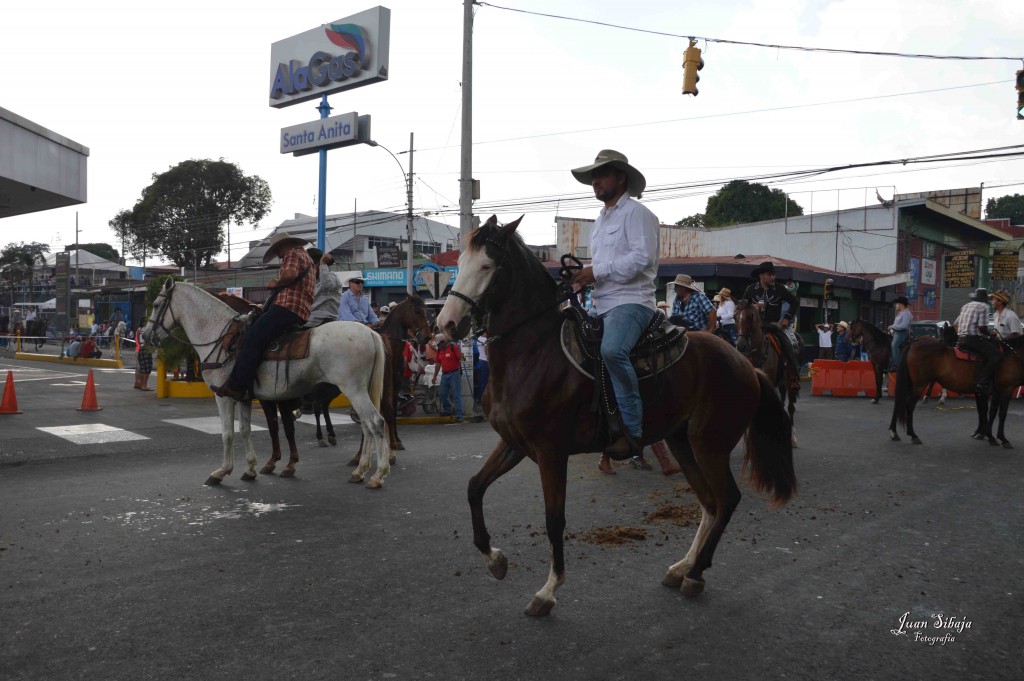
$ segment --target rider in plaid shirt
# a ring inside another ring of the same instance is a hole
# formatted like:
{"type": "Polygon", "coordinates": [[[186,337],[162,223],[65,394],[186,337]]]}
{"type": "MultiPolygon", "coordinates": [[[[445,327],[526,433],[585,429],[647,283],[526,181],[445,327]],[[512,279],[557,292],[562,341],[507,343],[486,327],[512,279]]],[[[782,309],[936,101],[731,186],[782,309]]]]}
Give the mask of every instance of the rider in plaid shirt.
{"type": "Polygon", "coordinates": [[[263,312],[247,331],[230,376],[225,384],[214,390],[219,397],[231,397],[238,400],[251,400],[251,386],[264,351],[271,341],[290,327],[304,324],[310,315],[316,275],[315,266],[303,247],[308,243],[303,239],[289,236],[286,232],[278,232],[272,239],[264,258],[264,263],[280,255],[282,261],[278,276],[267,284],[274,291],[263,312]]]}
{"type": "Polygon", "coordinates": [[[978,394],[985,395],[989,392],[993,378],[1002,357],[999,351],[987,338],[994,333],[988,329],[988,315],[989,309],[987,303],[989,296],[986,288],[977,288],[970,302],[963,306],[954,326],[958,334],[957,346],[966,351],[975,353],[984,361],[976,388],[978,394]]]}

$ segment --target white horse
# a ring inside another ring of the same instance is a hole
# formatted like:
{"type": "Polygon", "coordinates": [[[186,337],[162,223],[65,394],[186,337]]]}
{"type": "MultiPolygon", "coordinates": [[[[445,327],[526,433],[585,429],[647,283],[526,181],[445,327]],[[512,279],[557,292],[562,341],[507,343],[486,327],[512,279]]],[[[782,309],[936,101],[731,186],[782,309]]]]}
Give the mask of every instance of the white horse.
{"type": "MultiPolygon", "coordinates": [[[[283,361],[264,361],[259,365],[254,390],[256,398],[276,401],[302,397],[321,383],[335,384],[348,398],[359,417],[363,438],[359,464],[350,477],[350,482],[360,483],[371,467],[370,452],[376,452],[377,467],[367,486],[374,489],[381,487],[390,470],[390,448],[384,421],[379,411],[384,379],[385,351],[380,335],[361,324],[339,321],[312,328],[308,358],[283,361]]],[[[185,282],[175,282],[169,280],[153,303],[153,312],[142,333],[144,339],[158,344],[179,326],[185,330],[189,340],[207,363],[224,362],[222,366],[203,369],[202,374],[207,385],[223,385],[227,379],[234,361],[223,361],[221,342],[237,315],[230,307],[211,294],[185,282]]],[[[216,485],[232,472],[235,411],[239,410],[239,428],[246,454],[247,468],[241,479],[248,481],[256,479],[256,456],[251,440],[251,401],[240,402],[226,397],[216,397],[222,427],[223,465],[212,473],[205,484],[216,485]]]]}

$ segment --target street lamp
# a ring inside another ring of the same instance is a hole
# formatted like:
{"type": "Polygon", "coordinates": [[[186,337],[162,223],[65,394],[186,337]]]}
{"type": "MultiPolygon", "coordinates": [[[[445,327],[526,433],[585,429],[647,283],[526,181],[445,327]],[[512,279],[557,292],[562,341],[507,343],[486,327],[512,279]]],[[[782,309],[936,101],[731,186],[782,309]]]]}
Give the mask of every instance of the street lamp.
{"type": "Polygon", "coordinates": [[[378,147],[386,151],[398,164],[406,182],[407,196],[407,268],[407,292],[410,296],[415,295],[413,281],[413,240],[412,209],[413,147],[413,133],[410,133],[410,165],[408,175],[393,152],[386,147],[373,140],[366,140],[367,144],[373,147],[378,147]]]}

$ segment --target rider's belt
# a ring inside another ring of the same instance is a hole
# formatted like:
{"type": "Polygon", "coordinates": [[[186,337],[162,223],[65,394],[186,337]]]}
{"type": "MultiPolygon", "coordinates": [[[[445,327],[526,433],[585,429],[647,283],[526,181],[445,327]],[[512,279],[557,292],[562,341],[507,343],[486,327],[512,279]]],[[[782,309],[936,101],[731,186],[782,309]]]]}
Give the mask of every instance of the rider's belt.
{"type": "Polygon", "coordinates": [[[459,369],[455,369],[457,370],[447,371],[442,371],[443,376],[444,375],[448,375],[453,374],[459,372],[459,369]]]}

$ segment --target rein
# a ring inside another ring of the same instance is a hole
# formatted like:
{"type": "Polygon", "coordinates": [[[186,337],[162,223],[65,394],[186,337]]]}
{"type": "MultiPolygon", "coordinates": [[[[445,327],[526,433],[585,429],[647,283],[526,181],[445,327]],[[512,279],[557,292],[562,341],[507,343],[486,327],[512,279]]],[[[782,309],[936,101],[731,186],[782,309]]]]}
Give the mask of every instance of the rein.
{"type": "MultiPolygon", "coordinates": [[[[220,347],[232,324],[238,317],[234,317],[227,322],[217,338],[209,342],[197,342],[187,337],[176,336],[174,332],[181,328],[175,317],[176,326],[170,330],[164,324],[164,318],[170,309],[171,296],[176,288],[172,287],[166,294],[160,293],[163,299],[158,313],[150,318],[150,323],[164,332],[167,338],[172,337],[181,342],[189,344],[194,348],[200,348],[212,346],[210,350],[201,361],[201,366],[211,364],[222,364],[218,362],[210,363],[209,360],[220,347]]],[[[154,339],[154,345],[159,346],[160,342],[154,339]]]]}

